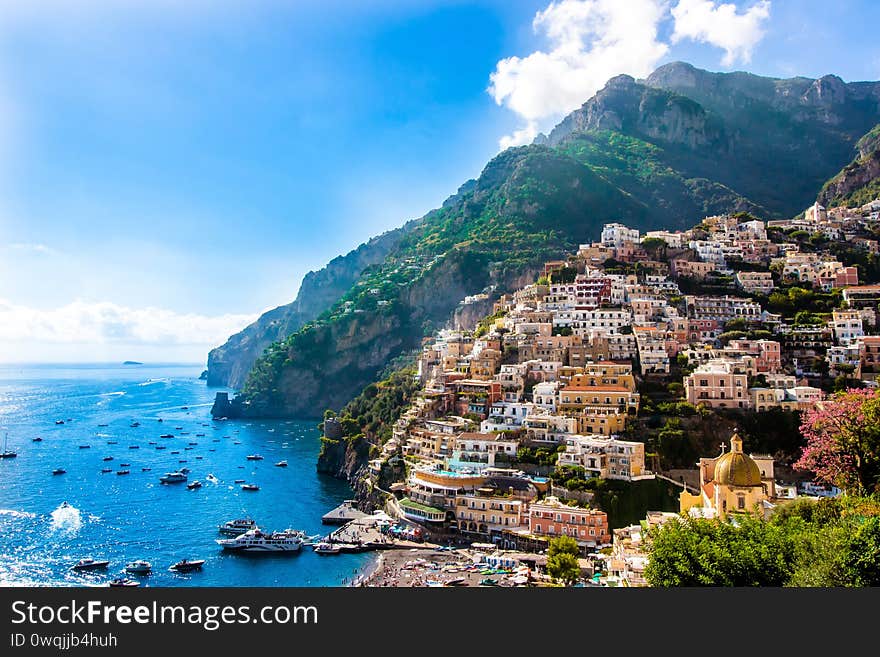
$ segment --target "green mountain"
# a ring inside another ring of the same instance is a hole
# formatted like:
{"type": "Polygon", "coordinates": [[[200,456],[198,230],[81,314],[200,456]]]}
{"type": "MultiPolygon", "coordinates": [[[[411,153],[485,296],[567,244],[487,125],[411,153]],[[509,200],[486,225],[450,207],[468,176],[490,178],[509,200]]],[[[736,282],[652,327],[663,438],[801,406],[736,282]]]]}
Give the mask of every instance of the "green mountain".
{"type": "Polygon", "coordinates": [[[843,205],[850,207],[857,207],[880,197],[880,123],[855,144],[859,154],[842,170],[824,185],[817,200],[827,207],[843,205]]]}
{"type": "MultiPolygon", "coordinates": [[[[597,237],[603,223],[617,220],[642,229],[686,227],[708,214],[745,210],[764,218],[792,216],[814,201],[818,188],[851,160],[855,143],[880,120],[880,83],[845,83],[833,76],[780,80],[741,73],[710,73],[678,62],[660,68],[642,82],[620,75],[533,145],[505,150],[490,161],[477,180],[468,181],[440,208],[398,230],[365,258],[346,257],[345,274],[319,298],[303,286],[296,302],[311,312],[297,315],[287,306],[247,329],[215,352],[213,366],[234,361],[239,375],[249,361],[254,363],[232,408],[222,408],[222,415],[318,417],[326,407],[340,408],[383,370],[389,361],[418,348],[423,337],[445,323],[464,297],[491,288],[500,293],[531,281],[542,263],[597,237]]],[[[236,388],[240,378],[226,376],[236,388]]]]}

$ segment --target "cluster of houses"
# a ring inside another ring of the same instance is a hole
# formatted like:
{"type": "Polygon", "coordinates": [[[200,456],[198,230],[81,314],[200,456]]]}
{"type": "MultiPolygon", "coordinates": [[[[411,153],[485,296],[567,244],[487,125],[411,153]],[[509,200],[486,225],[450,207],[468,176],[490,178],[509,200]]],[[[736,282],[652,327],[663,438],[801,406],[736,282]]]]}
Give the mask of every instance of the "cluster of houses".
{"type": "MultiPolygon", "coordinates": [[[[588,496],[576,503],[546,479],[517,470],[519,449],[546,447],[557,465],[582,467],[587,476],[632,482],[656,477],[646,466],[644,443],[618,438],[637,415],[642,401],[637,381],[649,379],[682,383],[681,401],[712,408],[762,412],[775,408],[805,410],[825,398],[817,377],[843,375],[873,384],[880,369],[880,335],[876,335],[880,285],[860,284],[858,267],[844,265],[822,247],[839,240],[877,254],[876,228],[880,203],[855,210],[830,210],[814,205],[798,220],[765,222],[737,215],[710,216],[691,230],[641,232],[618,223],[605,225],[599,242],[583,245],[568,259],[546,263],[538,281],[495,300],[493,313],[473,331],[443,330],[425,342],[418,360],[419,395],[394,426],[393,436],[370,466],[376,476],[390,457],[409,462],[407,480],[398,484],[400,511],[410,519],[516,549],[542,549],[548,538],[562,534],[574,537],[586,552],[614,543],[612,564],[621,578],[638,585],[639,543],[647,525],[661,521],[665,514],[650,515],[644,524],[610,532],[605,512],[590,508],[588,496]],[[842,303],[823,324],[800,324],[769,312],[762,302],[777,286],[794,282],[822,293],[842,287],[842,303]],[[790,236],[794,229],[822,235],[806,252],[790,236]],[[713,294],[696,294],[702,282],[712,282],[713,294]],[[761,338],[747,337],[752,328],[760,328],[761,338]],[[731,337],[731,321],[743,331],[731,337]],[[726,281],[731,290],[716,293],[726,281]]],[[[682,510],[723,517],[730,505],[770,504],[780,496],[774,488],[772,461],[750,459],[740,480],[712,470],[718,458],[701,465],[702,490],[682,501],[682,510]]],[[[741,454],[741,445],[735,437],[729,454],[741,454]]]]}

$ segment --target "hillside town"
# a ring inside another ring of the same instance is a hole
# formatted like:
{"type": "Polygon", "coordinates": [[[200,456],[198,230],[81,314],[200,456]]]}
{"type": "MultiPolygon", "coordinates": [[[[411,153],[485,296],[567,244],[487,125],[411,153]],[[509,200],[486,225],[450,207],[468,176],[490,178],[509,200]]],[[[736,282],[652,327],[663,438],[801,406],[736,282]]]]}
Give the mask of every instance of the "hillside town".
{"type": "MultiPolygon", "coordinates": [[[[821,403],[831,392],[849,387],[875,387],[880,369],[880,334],[878,330],[880,199],[860,207],[827,209],[816,203],[795,219],[765,222],[745,213],[710,216],[689,230],[641,232],[618,223],[605,224],[598,241],[583,244],[567,258],[545,263],[534,283],[495,299],[490,312],[473,330],[445,329],[425,341],[414,374],[421,389],[394,425],[391,438],[375,448],[369,466],[371,485],[387,492],[397,512],[442,540],[468,541],[526,553],[544,552],[550,539],[562,535],[573,537],[603,585],[643,587],[648,529],[686,512],[692,517],[723,518],[735,513],[770,512],[779,502],[801,496],[835,496],[841,491],[806,479],[782,481],[772,454],[746,453],[739,431],[727,432],[718,454],[701,454],[688,477],[667,471],[641,438],[639,419],[662,408],[710,417],[746,418],[750,415],[802,411],[821,403]],[[647,508],[637,522],[608,522],[611,509],[601,508],[593,486],[571,486],[571,480],[609,482],[619,490],[660,481],[676,492],[672,508],[647,508]]],[[[489,303],[493,290],[464,299],[463,304],[489,303]]],[[[331,420],[324,425],[328,436],[335,431],[331,420]]]]}

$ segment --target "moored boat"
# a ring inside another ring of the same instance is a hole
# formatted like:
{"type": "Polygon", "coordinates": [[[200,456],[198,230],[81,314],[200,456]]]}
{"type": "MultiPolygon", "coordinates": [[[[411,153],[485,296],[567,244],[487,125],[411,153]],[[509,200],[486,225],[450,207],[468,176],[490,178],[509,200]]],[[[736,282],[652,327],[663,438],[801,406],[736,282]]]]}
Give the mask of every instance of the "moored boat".
{"type": "Polygon", "coordinates": [[[255,528],[233,538],[215,540],[225,550],[248,553],[274,553],[297,552],[301,549],[305,536],[304,532],[290,529],[268,533],[255,528]]]}
{"type": "Polygon", "coordinates": [[[228,521],[218,526],[218,532],[228,535],[237,536],[250,530],[258,529],[255,520],[248,518],[241,519],[236,519],[228,521]]]}
{"type": "Polygon", "coordinates": [[[141,582],[128,578],[117,578],[112,580],[108,584],[108,586],[113,587],[139,587],[141,582]]]}
{"type": "Polygon", "coordinates": [[[255,484],[246,483],[241,485],[241,489],[243,490],[250,491],[257,491],[259,490],[259,486],[255,484]]]}
{"type": "Polygon", "coordinates": [[[125,572],[144,575],[150,573],[152,569],[152,566],[150,562],[143,560],[136,560],[129,563],[124,567],[125,572]]]}
{"type": "Polygon", "coordinates": [[[58,475],[65,474],[66,470],[62,468],[57,468],[52,471],[53,476],[54,475],[58,475]]]}
{"type": "Polygon", "coordinates": [[[80,571],[89,570],[94,570],[106,568],[109,564],[109,561],[105,560],[98,560],[90,558],[83,558],[71,567],[74,570],[80,571]]]}
{"type": "Polygon", "coordinates": [[[187,484],[187,488],[191,490],[196,489],[202,487],[202,485],[200,481],[196,480],[187,484]]]}
{"type": "Polygon", "coordinates": [[[246,455],[247,460],[263,460],[263,456],[257,454],[246,455]]]}
{"type": "Polygon", "coordinates": [[[322,541],[313,545],[313,551],[318,554],[338,554],[342,551],[340,546],[330,542],[326,541],[322,541]]]}
{"type": "Polygon", "coordinates": [[[196,570],[201,570],[205,560],[190,560],[184,559],[170,566],[170,570],[178,572],[190,572],[196,570]]]}
{"type": "Polygon", "coordinates": [[[288,466],[288,462],[285,460],[283,460],[276,463],[275,462],[275,466],[282,467],[286,467],[288,466]]]}
{"type": "Polygon", "coordinates": [[[164,475],[160,477],[160,482],[164,484],[173,483],[183,482],[187,480],[187,474],[180,471],[175,472],[169,472],[164,475]]]}

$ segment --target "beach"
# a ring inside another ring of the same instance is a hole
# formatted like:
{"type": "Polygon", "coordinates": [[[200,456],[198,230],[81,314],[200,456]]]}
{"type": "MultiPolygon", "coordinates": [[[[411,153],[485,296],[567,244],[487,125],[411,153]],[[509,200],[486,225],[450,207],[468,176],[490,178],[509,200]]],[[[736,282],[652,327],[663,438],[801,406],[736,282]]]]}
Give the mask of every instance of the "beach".
{"type": "MultiPolygon", "coordinates": [[[[512,587],[525,585],[526,570],[511,568],[500,570],[483,567],[476,569],[475,564],[483,559],[477,551],[465,549],[447,551],[429,547],[384,550],[375,563],[362,578],[356,581],[355,586],[377,587],[486,586],[512,587]],[[487,580],[495,581],[491,585],[487,580]]],[[[532,586],[541,581],[531,572],[528,581],[532,586]]]]}

